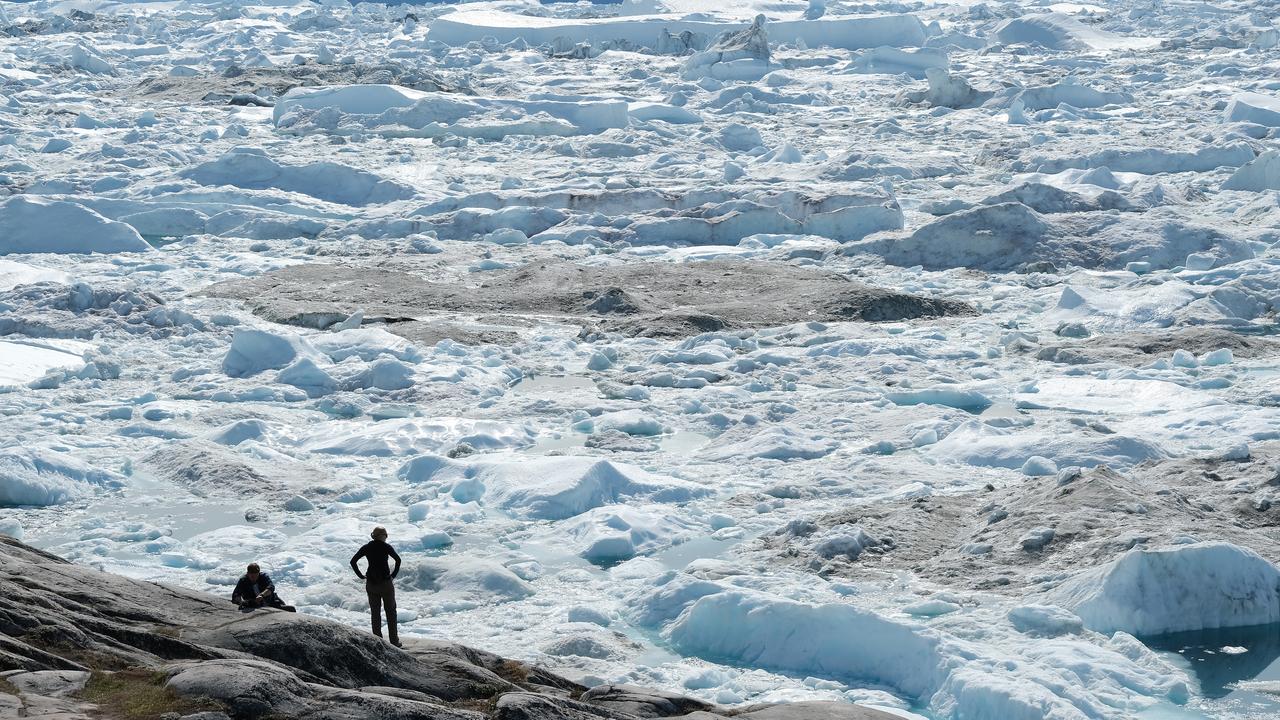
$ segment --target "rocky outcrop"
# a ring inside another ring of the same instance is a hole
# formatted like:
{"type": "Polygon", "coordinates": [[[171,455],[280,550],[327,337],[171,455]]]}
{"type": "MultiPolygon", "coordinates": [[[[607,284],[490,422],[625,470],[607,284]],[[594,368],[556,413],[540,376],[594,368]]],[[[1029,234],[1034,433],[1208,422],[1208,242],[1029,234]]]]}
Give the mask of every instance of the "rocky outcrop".
{"type": "Polygon", "coordinates": [[[262,718],[432,720],[636,720],[640,718],[721,717],[887,720],[891,715],[847,704],[815,703],[731,710],[666,692],[623,685],[586,688],[544,670],[486,652],[436,640],[408,639],[400,650],[367,633],[331,621],[269,609],[242,612],[226,600],[201,593],[121,577],[71,563],[0,534],[0,719],[54,715],[64,719],[112,717],[112,707],[96,704],[133,686],[171,700],[178,715],[193,720],[255,720],[262,718]]]}
{"type": "Polygon", "coordinates": [[[647,718],[656,718],[682,716],[694,711],[708,711],[714,708],[709,704],[672,693],[626,685],[601,685],[589,690],[582,695],[581,699],[638,717],[647,718]]]}

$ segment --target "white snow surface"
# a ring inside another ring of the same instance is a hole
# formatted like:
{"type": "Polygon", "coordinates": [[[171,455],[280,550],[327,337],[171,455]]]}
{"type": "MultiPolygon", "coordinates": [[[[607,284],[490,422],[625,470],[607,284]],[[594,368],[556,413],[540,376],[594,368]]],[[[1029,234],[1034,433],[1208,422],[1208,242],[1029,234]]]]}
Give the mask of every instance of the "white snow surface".
{"type": "Polygon", "coordinates": [[[75,371],[82,369],[85,364],[83,353],[87,346],[82,342],[61,340],[43,341],[34,339],[0,340],[0,386],[11,386],[25,384],[38,380],[51,370],[64,369],[75,371]]]}
{"type": "MultiPolygon", "coordinates": [[[[428,37],[433,40],[455,46],[491,37],[504,44],[522,40],[531,45],[550,43],[564,37],[572,44],[597,41],[622,41],[629,46],[655,49],[662,31],[677,35],[686,32],[712,37],[739,24],[726,19],[706,19],[706,13],[701,11],[684,15],[632,15],[613,18],[592,18],[576,20],[531,16],[493,10],[465,10],[447,14],[434,23],[428,37]]],[[[770,37],[776,42],[803,42],[807,45],[851,49],[885,46],[919,46],[925,38],[925,31],[919,19],[912,15],[880,14],[869,16],[843,17],[827,16],[817,20],[775,20],[769,24],[770,37]]]]}
{"type": "Polygon", "coordinates": [[[96,469],[91,465],[66,453],[40,448],[26,448],[0,452],[0,506],[45,506],[62,504],[82,495],[92,492],[95,487],[103,488],[118,487],[124,482],[119,474],[106,470],[96,469]]]}
{"type": "Polygon", "coordinates": [[[18,286],[46,282],[66,284],[70,281],[71,276],[65,272],[7,260],[0,260],[0,291],[8,291],[18,286]]]}
{"type": "Polygon", "coordinates": [[[91,209],[74,202],[23,195],[17,195],[0,202],[0,254],[37,253],[108,253],[144,252],[150,249],[135,229],[126,224],[108,219],[91,209]]]}
{"type": "Polygon", "coordinates": [[[1160,38],[1127,36],[1092,27],[1071,16],[1058,12],[1029,14],[1005,21],[995,28],[992,38],[1000,43],[1009,44],[1021,43],[1038,45],[1050,50],[1067,51],[1078,51],[1082,50],[1105,51],[1148,49],[1159,44],[1160,38]]]}
{"type": "Polygon", "coordinates": [[[1261,0],[1155,3],[627,0],[622,5],[495,0],[459,4],[202,0],[198,2],[0,1],[0,520],[0,530],[82,563],[225,595],[248,561],[263,563],[299,610],[365,628],[364,596],[344,560],[381,523],[407,562],[398,594],[404,635],[449,639],[537,663],[589,685],[633,682],[732,706],[819,699],[862,703],[929,720],[1276,718],[1280,702],[1248,687],[1280,678],[1265,638],[1278,621],[1280,406],[1280,115],[1275,6],[1261,0]],[[819,322],[805,315],[779,327],[739,325],[670,337],[658,332],[597,332],[561,315],[415,306],[414,288],[437,282],[476,291],[497,272],[529,263],[676,267],[715,260],[811,267],[892,291],[969,304],[973,313],[891,322],[819,322]],[[210,289],[306,263],[414,274],[401,304],[371,307],[369,283],[335,280],[324,303],[225,298],[210,289]],[[1217,693],[1212,672],[1156,636],[1218,638],[1212,657],[1246,659],[1217,693]]]}
{"type": "Polygon", "coordinates": [[[1245,122],[1272,127],[1280,127],[1280,96],[1251,92],[1244,92],[1232,96],[1224,112],[1225,120],[1229,122],[1245,122]]]}
{"type": "Polygon", "coordinates": [[[678,480],[658,478],[634,466],[590,457],[553,456],[519,461],[479,462],[460,462],[429,455],[414,458],[400,468],[398,475],[410,483],[424,483],[461,501],[490,497],[489,503],[513,513],[531,518],[557,520],[579,515],[601,505],[614,503],[628,497],[643,497],[662,502],[687,502],[697,496],[707,494],[706,490],[678,480]]]}

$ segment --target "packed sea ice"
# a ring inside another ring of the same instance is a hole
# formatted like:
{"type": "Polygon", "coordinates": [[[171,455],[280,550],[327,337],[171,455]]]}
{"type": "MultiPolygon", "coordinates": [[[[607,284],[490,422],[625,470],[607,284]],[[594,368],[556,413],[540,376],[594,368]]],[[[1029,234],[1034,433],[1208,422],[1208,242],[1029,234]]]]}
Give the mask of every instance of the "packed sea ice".
{"type": "Polygon", "coordinates": [[[378,523],[405,559],[398,609],[402,636],[445,638],[541,665],[586,684],[639,683],[728,705],[838,699],[932,720],[1274,718],[1280,710],[1280,416],[1280,14],[1269,0],[1040,2],[785,0],[371,4],[304,0],[0,1],[0,532],[112,572],[228,595],[247,561],[260,562],[299,611],[365,627],[365,594],[346,561],[378,523]]]}

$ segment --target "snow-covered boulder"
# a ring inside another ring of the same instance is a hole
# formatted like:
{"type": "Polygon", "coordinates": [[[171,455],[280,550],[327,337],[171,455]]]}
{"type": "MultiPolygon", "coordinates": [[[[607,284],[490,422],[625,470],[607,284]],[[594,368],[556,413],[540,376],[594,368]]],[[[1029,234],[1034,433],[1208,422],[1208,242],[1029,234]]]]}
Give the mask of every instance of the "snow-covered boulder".
{"type": "Polygon", "coordinates": [[[0,255],[18,253],[48,253],[71,254],[136,252],[147,252],[151,248],[133,227],[121,222],[113,221],[80,204],[30,195],[16,195],[0,203],[0,255]]]}
{"type": "Polygon", "coordinates": [[[1079,574],[1050,593],[1053,603],[1076,612],[1088,628],[1100,632],[1122,631],[1137,635],[1266,624],[1280,621],[1280,570],[1251,550],[1224,542],[1200,543],[1148,550],[1136,549],[1103,566],[1079,574]]]}

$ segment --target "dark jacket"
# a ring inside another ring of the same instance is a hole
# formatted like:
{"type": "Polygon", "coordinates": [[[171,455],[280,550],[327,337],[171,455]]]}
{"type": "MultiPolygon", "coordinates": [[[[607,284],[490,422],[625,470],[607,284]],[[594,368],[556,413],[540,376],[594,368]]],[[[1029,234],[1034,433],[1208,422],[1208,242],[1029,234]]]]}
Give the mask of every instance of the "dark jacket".
{"type": "Polygon", "coordinates": [[[252,602],[258,594],[269,589],[273,593],[265,600],[271,604],[278,604],[283,603],[275,593],[275,587],[269,576],[265,573],[260,573],[256,585],[249,579],[247,574],[241,577],[233,591],[232,600],[238,604],[241,601],[252,602]]]}
{"type": "Polygon", "coordinates": [[[393,547],[384,541],[378,540],[373,540],[363,545],[351,559],[350,564],[357,575],[371,583],[382,582],[395,577],[398,573],[401,565],[401,560],[393,547]],[[362,574],[357,563],[363,557],[369,562],[366,571],[362,574]],[[394,559],[395,563],[394,569],[388,569],[388,558],[394,559]]]}

